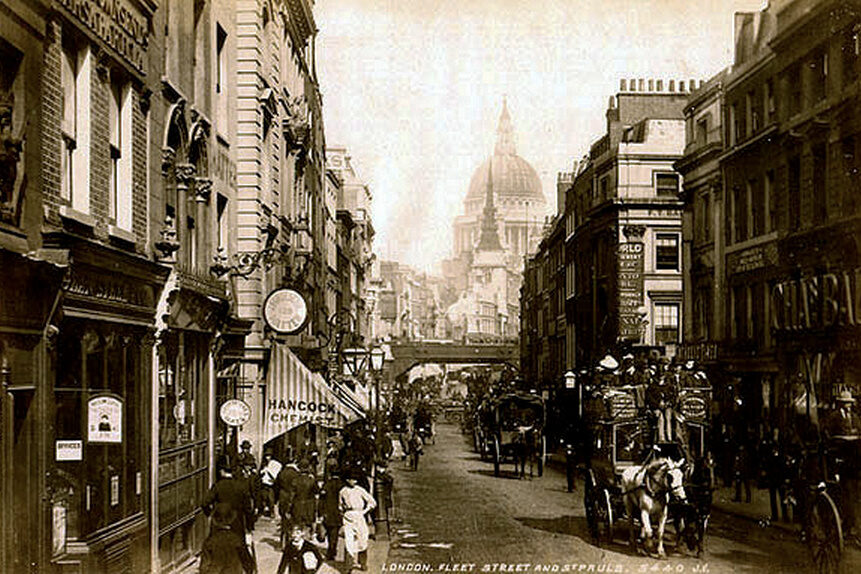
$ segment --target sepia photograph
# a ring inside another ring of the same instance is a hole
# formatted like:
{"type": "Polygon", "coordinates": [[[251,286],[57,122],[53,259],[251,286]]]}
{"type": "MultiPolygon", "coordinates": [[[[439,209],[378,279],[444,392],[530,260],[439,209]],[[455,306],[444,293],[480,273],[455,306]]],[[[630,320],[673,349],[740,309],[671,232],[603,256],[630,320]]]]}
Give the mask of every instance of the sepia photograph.
{"type": "Polygon", "coordinates": [[[861,0],[0,0],[0,574],[733,573],[848,574],[861,569],[861,169],[861,0]]]}

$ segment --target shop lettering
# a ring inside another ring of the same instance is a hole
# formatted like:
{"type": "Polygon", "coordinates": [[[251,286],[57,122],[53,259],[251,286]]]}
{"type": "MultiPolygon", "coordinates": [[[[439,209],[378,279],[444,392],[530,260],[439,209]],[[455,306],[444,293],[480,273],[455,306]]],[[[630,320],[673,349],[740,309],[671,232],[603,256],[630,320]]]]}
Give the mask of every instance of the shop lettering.
{"type": "Polygon", "coordinates": [[[307,413],[299,414],[292,414],[280,412],[274,412],[269,415],[270,422],[275,424],[286,423],[292,425],[307,422],[318,424],[329,424],[334,423],[335,419],[334,415],[328,415],[320,414],[312,415],[307,413]]]}
{"type": "Polygon", "coordinates": [[[300,400],[273,400],[269,400],[269,409],[275,409],[293,411],[305,411],[313,413],[315,412],[323,414],[326,413],[335,413],[334,405],[321,402],[312,402],[300,400]]]}
{"type": "Polygon", "coordinates": [[[772,327],[778,331],[795,331],[816,330],[836,326],[849,326],[858,325],[861,320],[861,299],[858,287],[861,280],[861,268],[841,273],[831,273],[781,282],[773,286],[771,293],[771,299],[773,314],[772,327]]]}
{"type": "Polygon", "coordinates": [[[146,20],[130,10],[122,0],[59,0],[63,7],[76,16],[82,23],[102,40],[114,49],[139,71],[144,72],[144,56],[148,43],[148,26],[146,20]]]}

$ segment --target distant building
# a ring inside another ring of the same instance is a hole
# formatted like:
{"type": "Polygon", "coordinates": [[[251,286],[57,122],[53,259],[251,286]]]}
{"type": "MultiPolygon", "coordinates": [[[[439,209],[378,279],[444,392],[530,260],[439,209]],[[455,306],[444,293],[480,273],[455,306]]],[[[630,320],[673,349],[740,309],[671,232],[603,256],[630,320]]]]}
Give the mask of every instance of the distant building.
{"type": "Polygon", "coordinates": [[[516,153],[513,128],[507,105],[504,101],[497,129],[497,139],[493,155],[479,166],[472,177],[464,203],[464,213],[456,218],[454,224],[454,257],[443,262],[443,274],[460,295],[459,300],[450,307],[446,314],[452,327],[451,335],[456,338],[471,337],[516,337],[519,331],[519,295],[524,257],[534,251],[541,236],[547,208],[539,177],[532,166],[516,153]]]}

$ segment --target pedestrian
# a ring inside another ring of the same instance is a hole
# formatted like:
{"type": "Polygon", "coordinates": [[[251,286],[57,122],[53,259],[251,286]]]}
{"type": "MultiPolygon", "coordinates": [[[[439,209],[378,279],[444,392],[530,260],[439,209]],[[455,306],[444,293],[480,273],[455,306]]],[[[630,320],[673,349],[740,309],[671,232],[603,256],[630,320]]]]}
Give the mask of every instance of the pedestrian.
{"type": "Polygon", "coordinates": [[[306,529],[298,525],[293,525],[289,534],[289,542],[283,547],[282,556],[277,569],[277,574],[283,574],[289,567],[289,574],[316,574],[324,562],[317,547],[309,539],[310,535],[306,529]]]}
{"type": "Polygon", "coordinates": [[[345,549],[348,556],[348,569],[357,565],[359,570],[367,570],[367,555],[369,531],[366,515],[375,508],[376,504],[373,498],[367,490],[358,485],[358,475],[354,473],[346,477],[347,485],[342,488],[339,494],[339,507],[342,513],[345,545],[345,549]]]}
{"type": "Polygon", "coordinates": [[[781,443],[779,429],[774,427],[764,443],[763,460],[766,481],[769,491],[772,521],[778,521],[782,517],[784,521],[788,521],[785,499],[785,490],[784,485],[786,472],[785,467],[785,457],[781,443]]]}
{"type": "Polygon", "coordinates": [[[271,452],[264,453],[259,474],[261,485],[261,498],[260,509],[263,514],[268,517],[273,516],[275,505],[275,482],[282,468],[281,463],[272,456],[271,452]]]}
{"type": "Polygon", "coordinates": [[[319,494],[319,499],[318,514],[322,519],[322,523],[325,529],[328,542],[328,546],[326,554],[327,559],[332,560],[335,558],[338,538],[338,533],[342,524],[342,517],[339,505],[339,496],[343,483],[337,473],[333,473],[327,478],[322,487],[319,494]]]}
{"type": "Polygon", "coordinates": [[[230,504],[223,502],[215,504],[212,516],[212,527],[202,546],[199,570],[200,574],[238,574],[245,573],[250,574],[256,571],[256,564],[246,545],[242,535],[233,530],[231,525],[235,522],[237,513],[230,504]]]}
{"type": "Polygon", "coordinates": [[[299,471],[299,475],[295,477],[294,486],[294,495],[292,509],[292,520],[294,525],[298,525],[304,528],[311,528],[315,520],[317,488],[316,480],[311,470],[310,462],[307,458],[303,458],[298,465],[299,471]]]}
{"type": "Polygon", "coordinates": [[[246,533],[252,530],[253,526],[254,510],[251,495],[247,481],[236,478],[229,468],[221,468],[220,473],[220,478],[212,487],[204,499],[202,510],[208,517],[218,503],[228,503],[234,511],[233,520],[231,526],[234,532],[244,537],[246,533]]]}
{"type": "Polygon", "coordinates": [[[408,441],[408,447],[410,462],[410,467],[413,471],[417,470],[420,457],[423,452],[423,443],[414,429],[408,441]]]}
{"type": "Polygon", "coordinates": [[[293,521],[293,507],[296,494],[295,485],[297,479],[301,473],[298,467],[293,460],[288,458],[288,462],[282,467],[276,478],[275,485],[275,492],[278,502],[279,512],[281,519],[281,532],[282,546],[285,544],[288,538],[293,521]]]}
{"type": "Polygon", "coordinates": [[[567,492],[573,492],[576,488],[575,478],[576,464],[576,456],[573,436],[569,435],[568,439],[564,441],[565,451],[566,479],[567,483],[567,492]]]}
{"type": "Polygon", "coordinates": [[[241,450],[237,458],[237,465],[244,476],[253,476],[257,467],[255,458],[251,451],[252,443],[247,439],[242,441],[240,446],[241,450]]]}
{"type": "Polygon", "coordinates": [[[751,481],[750,470],[751,462],[748,450],[744,444],[740,444],[734,458],[733,465],[733,474],[735,489],[735,495],[733,499],[734,502],[741,502],[741,490],[743,485],[745,492],[745,502],[751,503],[751,481]]]}

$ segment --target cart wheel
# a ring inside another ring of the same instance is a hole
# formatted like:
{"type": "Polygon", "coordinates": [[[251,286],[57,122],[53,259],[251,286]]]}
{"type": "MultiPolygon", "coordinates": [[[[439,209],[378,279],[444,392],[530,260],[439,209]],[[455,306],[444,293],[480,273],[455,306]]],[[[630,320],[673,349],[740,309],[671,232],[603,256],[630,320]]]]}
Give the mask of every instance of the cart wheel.
{"type": "Polygon", "coordinates": [[[539,477],[543,476],[544,469],[546,462],[546,437],[542,436],[540,444],[540,450],[538,460],[538,475],[539,477]]]}
{"type": "Polygon", "coordinates": [[[821,574],[833,574],[839,572],[839,569],[843,551],[843,536],[839,513],[835,504],[827,492],[823,491],[816,495],[808,515],[808,543],[817,572],[821,574]]]}
{"type": "Polygon", "coordinates": [[[596,491],[595,506],[595,510],[596,530],[597,534],[596,538],[599,545],[612,543],[613,537],[613,524],[614,522],[613,509],[609,493],[606,488],[601,488],[596,491]]]}
{"type": "Polygon", "coordinates": [[[588,530],[593,540],[598,543],[599,536],[597,526],[595,506],[595,489],[592,485],[588,477],[584,485],[584,504],[588,530]]]}
{"type": "Polygon", "coordinates": [[[500,474],[500,457],[501,459],[500,447],[498,438],[494,437],[493,442],[493,454],[494,474],[497,478],[500,474]]]}

